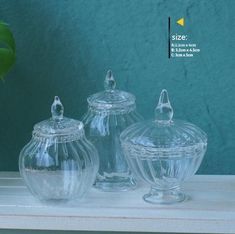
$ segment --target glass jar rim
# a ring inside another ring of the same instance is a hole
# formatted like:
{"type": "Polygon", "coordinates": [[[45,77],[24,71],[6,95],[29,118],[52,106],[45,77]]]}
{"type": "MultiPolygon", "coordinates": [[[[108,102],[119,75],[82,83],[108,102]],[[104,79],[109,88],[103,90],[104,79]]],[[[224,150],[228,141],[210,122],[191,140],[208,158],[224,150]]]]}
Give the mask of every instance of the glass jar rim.
{"type": "Polygon", "coordinates": [[[64,114],[64,108],[58,97],[56,96],[52,105],[51,108],[52,117],[46,120],[40,122],[34,125],[33,132],[33,137],[36,138],[41,141],[44,141],[48,139],[58,141],[71,141],[76,140],[84,136],[84,127],[82,122],[77,120],[65,117],[64,118],[63,112],[64,114]]]}
{"type": "Polygon", "coordinates": [[[116,89],[116,82],[113,76],[113,74],[111,70],[109,70],[106,75],[104,82],[104,91],[96,93],[88,97],[87,100],[89,108],[95,111],[102,112],[111,112],[115,114],[116,111],[118,113],[123,112],[128,112],[136,108],[135,103],[136,99],[134,95],[130,93],[120,90],[116,89]]]}

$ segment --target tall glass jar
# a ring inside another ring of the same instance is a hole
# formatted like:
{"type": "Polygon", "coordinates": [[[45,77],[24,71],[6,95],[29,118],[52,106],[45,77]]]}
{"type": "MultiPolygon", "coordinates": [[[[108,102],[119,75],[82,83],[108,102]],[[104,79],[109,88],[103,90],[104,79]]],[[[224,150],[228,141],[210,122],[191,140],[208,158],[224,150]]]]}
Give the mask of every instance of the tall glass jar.
{"type": "Polygon", "coordinates": [[[41,200],[66,201],[72,199],[81,198],[93,184],[99,167],[98,155],[95,147],[86,138],[84,132],[83,123],[77,120],[67,118],[63,116],[64,109],[58,97],[56,97],[51,108],[52,116],[50,119],[37,123],[34,127],[32,139],[21,151],[19,159],[19,170],[29,190],[37,197],[41,200]]]}
{"type": "Polygon", "coordinates": [[[88,97],[88,111],[83,118],[86,134],[88,138],[96,147],[98,151],[100,159],[100,165],[94,186],[103,191],[124,191],[135,188],[136,184],[122,151],[119,137],[121,132],[130,125],[142,119],[142,118],[136,111],[135,96],[129,93],[115,89],[116,83],[111,71],[108,70],[104,83],[105,90],[88,97]]]}

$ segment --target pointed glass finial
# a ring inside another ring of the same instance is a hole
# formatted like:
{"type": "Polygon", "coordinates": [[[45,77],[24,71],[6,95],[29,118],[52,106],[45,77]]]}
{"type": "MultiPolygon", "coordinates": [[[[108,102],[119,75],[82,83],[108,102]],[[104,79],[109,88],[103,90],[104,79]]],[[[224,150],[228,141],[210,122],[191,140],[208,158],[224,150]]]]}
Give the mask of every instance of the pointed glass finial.
{"type": "Polygon", "coordinates": [[[55,120],[59,120],[63,119],[64,108],[58,96],[55,96],[54,101],[51,107],[52,118],[55,120]]]}
{"type": "Polygon", "coordinates": [[[155,110],[155,118],[157,122],[163,123],[167,123],[171,122],[171,121],[173,117],[173,108],[172,108],[168,97],[168,93],[166,89],[163,89],[160,95],[158,104],[155,110]]]}
{"type": "Polygon", "coordinates": [[[116,82],[113,76],[113,74],[111,70],[108,70],[107,74],[106,75],[104,83],[104,87],[106,91],[112,91],[114,90],[116,86],[116,82]]]}

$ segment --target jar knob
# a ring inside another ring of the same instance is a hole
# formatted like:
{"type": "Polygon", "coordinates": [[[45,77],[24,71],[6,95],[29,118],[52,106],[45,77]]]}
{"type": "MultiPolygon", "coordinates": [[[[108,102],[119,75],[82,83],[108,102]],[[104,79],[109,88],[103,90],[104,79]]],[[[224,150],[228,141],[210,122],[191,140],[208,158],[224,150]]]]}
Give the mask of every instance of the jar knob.
{"type": "Polygon", "coordinates": [[[155,110],[155,118],[157,122],[164,123],[168,123],[172,121],[173,115],[173,109],[170,103],[167,90],[165,89],[164,88],[161,92],[159,99],[158,104],[155,110]]]}
{"type": "Polygon", "coordinates": [[[106,75],[104,83],[104,87],[106,91],[112,91],[114,90],[116,86],[116,82],[113,76],[113,74],[111,70],[108,70],[107,74],[106,75]]]}
{"type": "Polygon", "coordinates": [[[64,108],[58,96],[55,96],[54,101],[51,107],[52,119],[55,120],[59,120],[63,119],[64,108]]]}

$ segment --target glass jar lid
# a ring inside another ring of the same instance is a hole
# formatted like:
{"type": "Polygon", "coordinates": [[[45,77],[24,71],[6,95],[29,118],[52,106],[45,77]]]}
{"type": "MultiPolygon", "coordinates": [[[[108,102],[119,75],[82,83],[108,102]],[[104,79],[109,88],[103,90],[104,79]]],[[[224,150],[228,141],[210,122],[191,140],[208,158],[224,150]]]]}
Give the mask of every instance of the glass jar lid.
{"type": "Polygon", "coordinates": [[[200,147],[206,146],[207,142],[207,137],[205,133],[199,128],[193,124],[185,121],[173,119],[173,110],[170,103],[168,96],[167,90],[162,90],[159,100],[158,104],[155,110],[155,120],[144,121],[134,124],[127,128],[121,135],[121,141],[125,146],[141,148],[147,153],[150,152],[157,152],[159,153],[170,152],[172,156],[177,152],[181,152],[180,153],[192,150],[196,150],[200,147]]]}
{"type": "Polygon", "coordinates": [[[67,118],[63,116],[64,110],[64,108],[59,98],[60,97],[55,96],[54,101],[51,107],[52,118],[51,116],[51,118],[38,123],[34,126],[33,135],[34,138],[38,138],[40,140],[45,140],[49,138],[53,138],[54,139],[58,142],[64,142],[73,141],[79,139],[83,136],[84,136],[84,132],[83,123],[80,121],[69,118],[67,118]]]}
{"type": "Polygon", "coordinates": [[[101,112],[110,112],[114,113],[121,112],[128,112],[134,110],[136,106],[135,105],[135,96],[130,93],[123,91],[115,89],[116,85],[116,82],[114,78],[111,70],[110,69],[107,73],[104,83],[104,91],[94,94],[87,98],[88,103],[90,108],[93,110],[101,112]]]}

